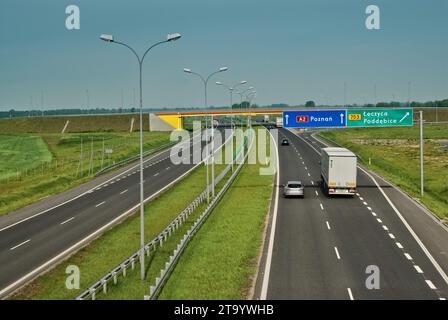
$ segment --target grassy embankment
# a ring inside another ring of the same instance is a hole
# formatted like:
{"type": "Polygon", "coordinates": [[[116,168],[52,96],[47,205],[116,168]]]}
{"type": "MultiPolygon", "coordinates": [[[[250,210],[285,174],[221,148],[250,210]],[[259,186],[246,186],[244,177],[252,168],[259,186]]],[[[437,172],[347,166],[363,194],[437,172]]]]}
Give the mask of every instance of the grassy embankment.
{"type": "Polygon", "coordinates": [[[418,126],[403,128],[367,128],[336,130],[325,131],[320,134],[324,137],[329,138],[345,146],[360,155],[367,166],[385,177],[419,200],[441,218],[448,220],[448,125],[428,125],[424,127],[424,160],[425,182],[425,193],[423,197],[420,196],[420,167],[419,130],[418,126]],[[370,157],[372,165],[367,165],[370,157]]]}
{"type": "MultiPolygon", "coordinates": [[[[50,195],[58,193],[91,179],[92,175],[103,166],[122,160],[138,153],[139,147],[138,118],[134,115],[119,116],[51,117],[10,119],[0,120],[0,155],[2,159],[0,163],[0,215],[3,215],[50,195]],[[70,120],[65,134],[60,133],[67,120],[70,120]],[[103,155],[103,141],[105,149],[111,149],[112,153],[103,155]],[[129,132],[132,120],[134,118],[133,132],[129,132]],[[81,159],[81,139],[82,143],[82,155],[81,159]]],[[[169,132],[144,132],[144,148],[147,150],[169,142],[169,132]]]]}

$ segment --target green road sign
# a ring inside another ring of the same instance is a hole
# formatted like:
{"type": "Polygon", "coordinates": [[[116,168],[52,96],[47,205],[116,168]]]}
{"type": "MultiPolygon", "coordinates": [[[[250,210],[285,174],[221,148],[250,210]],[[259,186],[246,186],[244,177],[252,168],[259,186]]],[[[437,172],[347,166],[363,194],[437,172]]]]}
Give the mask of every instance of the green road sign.
{"type": "Polygon", "coordinates": [[[379,127],[402,126],[413,126],[413,109],[410,108],[406,109],[348,109],[346,121],[347,121],[347,127],[379,127]]]}

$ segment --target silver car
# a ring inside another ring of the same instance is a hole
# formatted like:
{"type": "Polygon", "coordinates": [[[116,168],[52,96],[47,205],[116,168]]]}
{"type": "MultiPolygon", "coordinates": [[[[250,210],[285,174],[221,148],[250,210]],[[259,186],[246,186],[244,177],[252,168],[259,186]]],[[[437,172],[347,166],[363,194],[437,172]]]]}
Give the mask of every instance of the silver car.
{"type": "Polygon", "coordinates": [[[304,197],[304,187],[301,181],[288,181],[286,185],[284,187],[283,194],[285,198],[288,197],[304,197]]]}

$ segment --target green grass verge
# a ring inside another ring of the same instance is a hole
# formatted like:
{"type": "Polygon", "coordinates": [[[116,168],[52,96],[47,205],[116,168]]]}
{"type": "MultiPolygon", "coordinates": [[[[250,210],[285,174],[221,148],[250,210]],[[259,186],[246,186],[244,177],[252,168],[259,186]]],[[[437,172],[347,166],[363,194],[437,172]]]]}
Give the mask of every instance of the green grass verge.
{"type": "MultiPolygon", "coordinates": [[[[99,133],[56,134],[30,134],[0,135],[0,154],[5,161],[0,162],[0,201],[0,215],[3,215],[43,198],[63,191],[87,181],[101,168],[101,162],[105,166],[137,154],[139,150],[139,133],[119,133],[97,132],[99,133]],[[105,148],[111,148],[114,153],[103,156],[103,140],[105,148]],[[91,149],[93,170],[89,173],[89,168],[91,156],[91,149]],[[83,142],[83,156],[81,161],[81,138],[83,142]],[[20,170],[18,176],[16,170],[20,170]]],[[[169,132],[144,132],[144,149],[148,150],[169,142],[169,132]]]]}
{"type": "Polygon", "coordinates": [[[448,188],[446,183],[448,179],[448,150],[441,142],[448,140],[448,125],[429,125],[424,127],[424,136],[425,142],[424,149],[425,193],[423,197],[420,196],[420,171],[419,130],[418,126],[403,128],[366,128],[324,131],[319,134],[323,137],[331,139],[355,152],[361,156],[365,165],[400,187],[414,197],[417,198],[438,216],[445,219],[448,217],[448,188]],[[371,165],[367,164],[370,157],[371,165]]]}
{"type": "Polygon", "coordinates": [[[267,213],[272,191],[272,176],[263,176],[259,175],[260,164],[244,165],[241,172],[216,208],[188,245],[161,293],[158,299],[246,299],[251,285],[251,280],[256,272],[258,255],[261,244],[265,218],[267,213]]]}
{"type": "MultiPolygon", "coordinates": [[[[139,248],[139,216],[133,216],[108,231],[49,272],[41,276],[15,294],[11,299],[73,299],[86,288],[129,256],[139,248]],[[68,265],[75,265],[79,267],[81,274],[81,281],[80,290],[68,290],[65,286],[66,276],[65,271],[68,265]]],[[[167,226],[205,187],[205,167],[201,165],[181,181],[145,206],[145,236],[147,242],[167,226]]],[[[128,271],[127,280],[120,279],[117,286],[110,287],[109,295],[99,295],[98,299],[142,299],[144,294],[148,293],[149,285],[153,283],[156,275],[162,267],[185,230],[179,229],[156,253],[146,260],[147,268],[147,281],[142,282],[139,278],[140,274],[138,263],[134,271],[128,271]]],[[[215,174],[218,175],[223,169],[225,165],[215,165],[215,174]]],[[[185,228],[194,220],[190,219],[181,228],[185,228]]],[[[195,213],[199,213],[204,204],[195,213]]]]}

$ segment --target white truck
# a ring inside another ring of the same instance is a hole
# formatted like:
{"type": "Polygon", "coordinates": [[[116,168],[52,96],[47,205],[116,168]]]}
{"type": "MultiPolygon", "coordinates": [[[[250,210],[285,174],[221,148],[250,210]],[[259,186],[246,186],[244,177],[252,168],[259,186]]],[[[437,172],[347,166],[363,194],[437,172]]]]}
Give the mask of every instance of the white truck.
{"type": "Polygon", "coordinates": [[[324,191],[329,195],[349,195],[353,196],[356,192],[357,180],[357,158],[355,154],[347,149],[343,148],[330,147],[321,149],[321,174],[324,191]]]}
{"type": "Polygon", "coordinates": [[[283,118],[281,117],[277,117],[276,120],[276,127],[281,128],[279,127],[283,127],[283,118]]]}

